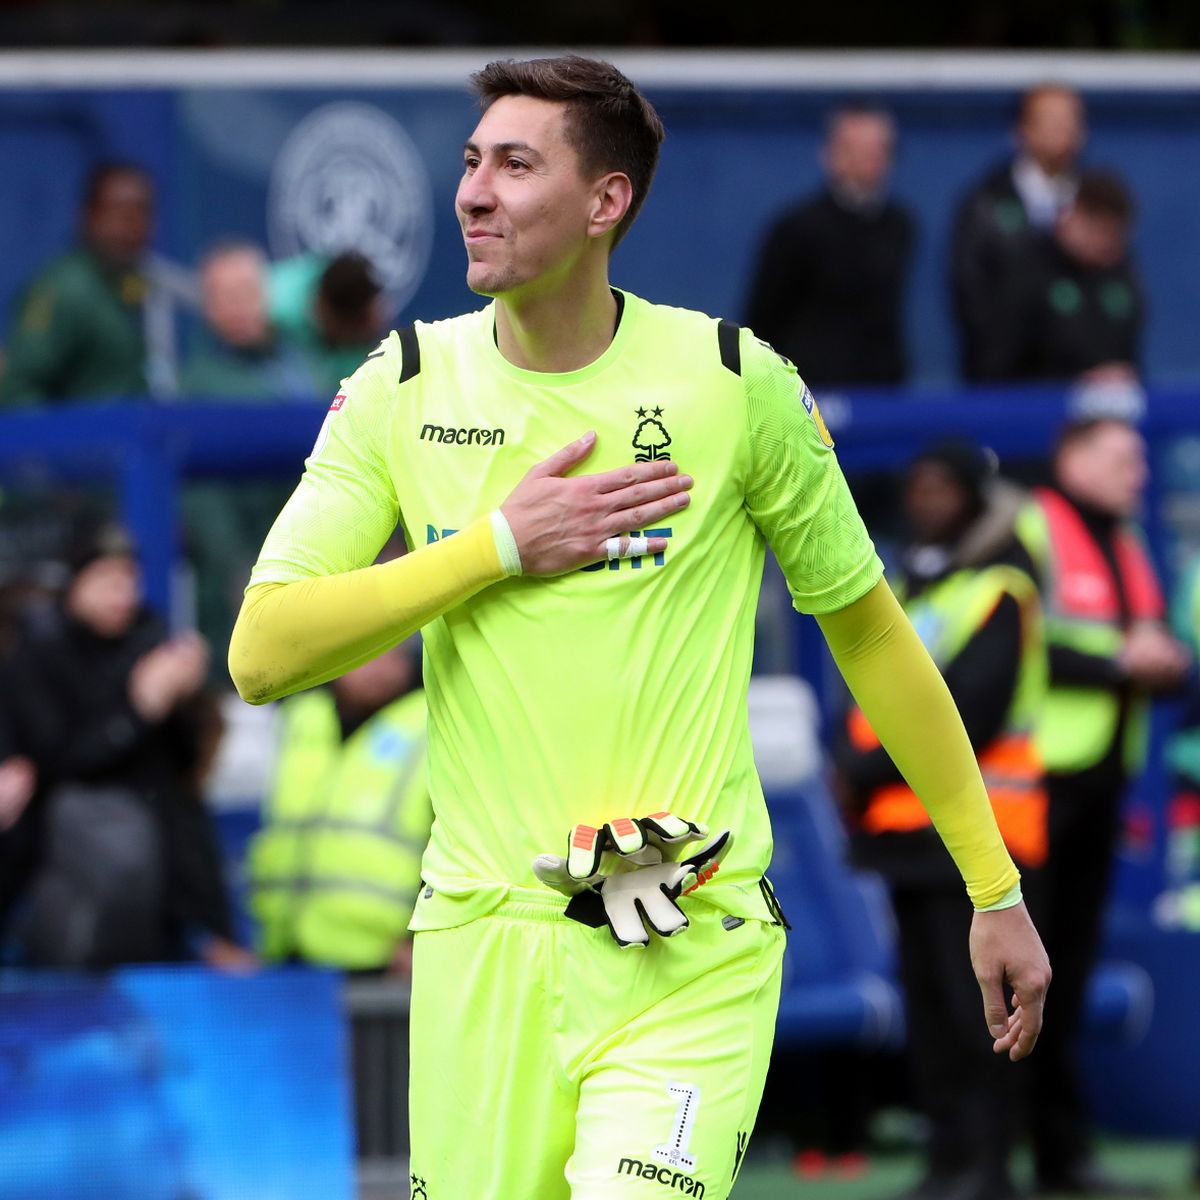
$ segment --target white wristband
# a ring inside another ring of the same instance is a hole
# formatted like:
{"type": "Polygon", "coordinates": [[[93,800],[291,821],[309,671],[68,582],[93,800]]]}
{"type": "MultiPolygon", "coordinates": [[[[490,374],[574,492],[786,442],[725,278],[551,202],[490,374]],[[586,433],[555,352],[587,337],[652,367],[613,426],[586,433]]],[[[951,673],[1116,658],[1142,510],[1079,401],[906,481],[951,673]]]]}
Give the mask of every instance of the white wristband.
{"type": "Polygon", "coordinates": [[[506,577],[520,575],[523,569],[517,544],[508,521],[499,508],[490,514],[493,536],[500,563],[506,577]]]}
{"type": "Polygon", "coordinates": [[[1016,906],[1023,899],[1019,881],[1002,897],[991,905],[975,908],[976,912],[990,912],[1003,910],[1016,906]]]}

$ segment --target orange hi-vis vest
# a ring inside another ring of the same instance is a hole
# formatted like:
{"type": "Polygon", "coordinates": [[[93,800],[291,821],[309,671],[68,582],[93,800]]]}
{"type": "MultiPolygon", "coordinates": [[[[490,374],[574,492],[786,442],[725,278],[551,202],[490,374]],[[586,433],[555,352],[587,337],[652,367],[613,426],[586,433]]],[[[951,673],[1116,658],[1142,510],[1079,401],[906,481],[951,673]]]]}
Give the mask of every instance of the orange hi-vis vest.
{"type": "MultiPolygon", "coordinates": [[[[1111,567],[1075,506],[1053,489],[1038,488],[1018,519],[1018,534],[1042,573],[1047,642],[1099,657],[1116,657],[1125,637],[1118,588],[1111,567]]],[[[1108,751],[1117,730],[1121,700],[1112,689],[1074,686],[1051,686],[1038,724],[1038,743],[1047,771],[1078,772],[1100,761],[1108,751]]],[[[1122,524],[1116,530],[1113,548],[1131,622],[1163,619],[1164,605],[1156,574],[1138,532],[1132,525],[1122,524]]],[[[1129,705],[1123,752],[1126,770],[1137,771],[1144,759],[1147,736],[1147,708],[1144,698],[1135,697],[1129,705]]]]}
{"type": "MultiPolygon", "coordinates": [[[[978,754],[978,762],[1003,841],[1019,865],[1035,868],[1044,862],[1047,849],[1047,804],[1042,765],[1034,740],[1034,727],[1046,688],[1046,664],[1040,605],[1035,585],[1025,573],[1006,565],[963,569],[934,584],[914,600],[905,603],[905,609],[939,669],[944,672],[987,621],[1005,595],[1011,595],[1020,606],[1022,635],[1021,658],[1016,685],[1002,731],[978,754]]],[[[870,796],[860,824],[866,833],[909,832],[927,828],[932,822],[916,794],[904,782],[879,786],[870,796]]],[[[853,746],[864,751],[879,747],[879,742],[861,710],[853,708],[849,718],[849,733],[853,746]]]]}

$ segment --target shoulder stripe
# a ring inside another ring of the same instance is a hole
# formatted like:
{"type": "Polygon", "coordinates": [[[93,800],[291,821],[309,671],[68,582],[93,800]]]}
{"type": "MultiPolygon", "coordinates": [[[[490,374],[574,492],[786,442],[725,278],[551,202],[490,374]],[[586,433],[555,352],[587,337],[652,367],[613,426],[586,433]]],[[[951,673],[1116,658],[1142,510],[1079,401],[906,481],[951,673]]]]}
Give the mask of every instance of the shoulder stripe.
{"type": "Polygon", "coordinates": [[[417,375],[420,370],[420,349],[419,340],[413,326],[408,326],[397,331],[402,353],[402,364],[398,383],[403,384],[417,375]]]}
{"type": "Polygon", "coordinates": [[[730,321],[723,319],[719,321],[717,330],[719,351],[722,364],[735,375],[741,376],[740,335],[740,326],[730,321]]]}

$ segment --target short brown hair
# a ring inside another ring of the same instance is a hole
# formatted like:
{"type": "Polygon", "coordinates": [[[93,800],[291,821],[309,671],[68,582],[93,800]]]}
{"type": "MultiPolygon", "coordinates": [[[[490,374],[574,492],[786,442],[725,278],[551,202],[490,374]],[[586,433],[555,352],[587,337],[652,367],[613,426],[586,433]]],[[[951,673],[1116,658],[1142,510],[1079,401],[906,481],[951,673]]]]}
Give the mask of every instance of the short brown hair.
{"type": "Polygon", "coordinates": [[[469,78],[483,112],[503,96],[520,95],[566,104],[565,133],[585,172],[598,174],[614,170],[626,174],[633,188],[630,207],[616,228],[614,247],[630,228],[650,188],[665,130],[655,109],[628,78],[609,62],[573,55],[564,55],[551,58],[493,61],[469,78]]]}
{"type": "Polygon", "coordinates": [[[1135,214],[1135,204],[1131,193],[1121,178],[1113,172],[1099,169],[1090,169],[1081,173],[1074,201],[1075,207],[1093,216],[1107,216],[1127,225],[1135,214]]]}

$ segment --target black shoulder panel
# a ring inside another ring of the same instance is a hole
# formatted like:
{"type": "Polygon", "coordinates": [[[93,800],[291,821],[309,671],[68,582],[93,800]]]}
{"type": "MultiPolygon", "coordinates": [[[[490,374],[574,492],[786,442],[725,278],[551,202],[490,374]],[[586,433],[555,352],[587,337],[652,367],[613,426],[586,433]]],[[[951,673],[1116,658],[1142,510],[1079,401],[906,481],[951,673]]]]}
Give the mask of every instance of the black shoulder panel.
{"type": "Polygon", "coordinates": [[[403,384],[417,375],[420,370],[420,348],[419,341],[413,326],[408,326],[397,331],[402,351],[402,361],[401,372],[398,382],[403,384]]]}
{"type": "Polygon", "coordinates": [[[718,342],[721,361],[726,368],[736,375],[741,376],[740,339],[740,326],[730,321],[722,319],[718,324],[718,342]]]}

